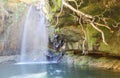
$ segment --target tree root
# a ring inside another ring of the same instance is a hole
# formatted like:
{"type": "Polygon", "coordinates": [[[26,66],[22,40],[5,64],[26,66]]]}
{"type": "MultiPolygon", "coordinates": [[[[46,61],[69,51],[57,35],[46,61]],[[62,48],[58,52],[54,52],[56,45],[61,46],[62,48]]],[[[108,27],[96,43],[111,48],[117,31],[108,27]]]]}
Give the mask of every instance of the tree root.
{"type": "MultiPolygon", "coordinates": [[[[80,19],[81,21],[81,18],[84,22],[88,23],[95,29],[99,32],[100,32],[102,36],[102,40],[105,45],[108,45],[105,39],[104,32],[95,25],[106,27],[104,28],[106,28],[110,30],[112,29],[108,26],[106,24],[105,26],[106,22],[106,20],[102,19],[105,23],[105,24],[100,24],[102,23],[95,22],[95,17],[91,15],[83,13],[83,12],[76,9],[69,4],[64,0],[62,0],[63,5],[68,8],[74,12],[78,15],[79,15],[80,19]]],[[[86,38],[83,42],[83,45],[84,43],[86,40],[86,38]]],[[[85,35],[85,31],[83,31],[84,33],[85,35]]],[[[81,23],[80,24],[81,26],[81,23]]]]}

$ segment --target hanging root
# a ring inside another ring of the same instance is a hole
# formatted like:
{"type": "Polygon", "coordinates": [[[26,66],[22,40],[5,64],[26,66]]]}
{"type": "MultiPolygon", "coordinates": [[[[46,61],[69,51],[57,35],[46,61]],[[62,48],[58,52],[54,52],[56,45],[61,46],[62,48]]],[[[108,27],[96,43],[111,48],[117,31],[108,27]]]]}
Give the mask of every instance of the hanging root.
{"type": "Polygon", "coordinates": [[[79,4],[78,4],[76,0],[67,0],[73,2],[74,2],[77,8],[77,11],[79,7],[83,4],[83,0],[81,0],[79,4]]]}
{"type": "MultiPolygon", "coordinates": [[[[101,33],[103,43],[106,45],[108,45],[105,39],[104,32],[96,26],[101,26],[106,28],[110,30],[112,29],[107,25],[105,24],[107,24],[106,19],[102,18],[100,18],[104,23],[104,24],[97,22],[95,22],[95,18],[96,19],[94,16],[87,14],[86,14],[81,11],[77,9],[76,9],[70,5],[67,1],[75,1],[73,0],[62,0],[63,6],[67,7],[68,8],[77,14],[80,18],[79,20],[80,20],[79,24],[82,25],[81,20],[84,21],[84,22],[89,24],[95,29],[99,32],[101,33]]],[[[86,39],[86,34],[85,36],[85,40],[84,38],[83,44],[85,45],[86,39]]],[[[85,31],[82,29],[84,33],[85,35],[85,31]]],[[[85,47],[86,46],[83,46],[83,50],[85,47]]],[[[84,49],[83,52],[84,54],[84,49]]]]}
{"type": "Polygon", "coordinates": [[[87,52],[85,45],[87,44],[85,44],[87,40],[87,36],[85,31],[81,22],[82,20],[80,16],[79,23],[80,24],[83,34],[84,32],[84,39],[82,45],[82,54],[86,54],[84,55],[88,54],[88,50],[87,52]]]}
{"type": "Polygon", "coordinates": [[[59,22],[59,18],[63,10],[63,4],[62,4],[59,14],[57,16],[57,21],[55,25],[56,26],[57,26],[59,22]]]}
{"type": "Polygon", "coordinates": [[[92,27],[101,33],[103,42],[104,43],[107,45],[108,45],[105,40],[104,34],[102,30],[101,30],[97,27],[93,24],[95,23],[90,22],[92,23],[90,23],[92,27]]]}
{"type": "Polygon", "coordinates": [[[86,32],[84,31],[85,36],[83,41],[82,48],[83,49],[82,52],[83,50],[82,54],[86,54],[84,55],[88,54],[87,47],[86,41],[87,42],[86,32]]]}

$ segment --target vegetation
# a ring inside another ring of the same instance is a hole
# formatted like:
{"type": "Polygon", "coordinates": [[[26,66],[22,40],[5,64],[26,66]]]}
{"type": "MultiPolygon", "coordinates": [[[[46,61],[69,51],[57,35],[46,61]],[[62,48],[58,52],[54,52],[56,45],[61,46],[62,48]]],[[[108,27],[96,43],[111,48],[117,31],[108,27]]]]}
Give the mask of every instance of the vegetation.
{"type": "MultiPolygon", "coordinates": [[[[5,53],[3,51],[7,52],[6,49],[7,51],[9,47],[7,46],[10,45],[12,46],[10,42],[14,39],[10,40],[12,39],[8,37],[12,36],[9,34],[13,34],[10,32],[12,32],[16,33],[13,31],[17,31],[12,29],[16,27],[18,27],[18,23],[21,19],[19,18],[24,15],[23,14],[25,10],[26,6],[27,8],[26,4],[22,3],[24,2],[18,3],[15,1],[16,2],[11,2],[11,0],[1,0],[0,3],[0,55],[2,55],[5,53]]],[[[17,40],[15,37],[14,41],[17,40]]]]}
{"type": "MultiPolygon", "coordinates": [[[[88,50],[90,50],[91,46],[93,48],[95,48],[97,45],[99,49],[104,51],[109,52],[112,50],[112,52],[118,53],[118,47],[120,44],[120,22],[120,18],[119,11],[120,13],[119,7],[120,9],[120,4],[119,0],[44,0],[47,1],[49,3],[50,7],[49,6],[50,12],[48,16],[47,16],[53,28],[54,26],[55,28],[55,32],[60,33],[63,31],[64,27],[71,26],[71,25],[74,26],[81,31],[83,40],[82,43],[82,47],[83,53],[86,53],[86,45],[88,46],[88,50]]],[[[4,30],[7,32],[17,21],[18,23],[20,18],[24,12],[26,7],[29,6],[30,3],[34,4],[38,3],[39,4],[38,0],[33,1],[33,0],[30,1],[26,0],[14,0],[16,1],[10,0],[1,0],[0,3],[0,30],[2,33],[2,29],[4,26],[4,30]],[[14,5],[11,9],[8,5],[8,3],[11,1],[16,2],[15,7],[14,5]],[[6,21],[8,23],[3,23],[6,21]],[[6,19],[7,17],[7,21],[6,19]]]]}
{"type": "MultiPolygon", "coordinates": [[[[71,46],[69,47],[73,49],[66,52],[70,54],[67,56],[71,55],[69,61],[73,60],[73,63],[80,65],[87,65],[106,68],[109,69],[116,69],[120,70],[119,62],[120,54],[120,47],[119,49],[120,43],[120,17],[119,12],[120,14],[120,1],[118,0],[43,0],[47,2],[46,7],[49,13],[46,14],[46,15],[48,19],[51,24],[51,27],[55,28],[55,33],[63,36],[62,38],[66,40],[67,46],[67,47],[71,46]],[[88,56],[84,56],[80,53],[87,54],[88,52],[88,56]],[[78,46],[76,46],[76,43],[78,43],[78,46]],[[76,47],[78,47],[77,51],[76,47]]],[[[8,52],[6,50],[9,50],[9,48],[15,49],[18,51],[20,50],[15,48],[17,43],[20,43],[15,40],[19,39],[15,37],[18,35],[14,35],[14,33],[20,34],[19,33],[18,28],[22,27],[21,22],[24,21],[25,16],[27,9],[30,5],[34,5],[36,8],[40,10],[39,7],[40,0],[0,0],[0,55],[5,55],[2,53],[4,49],[5,50],[4,52],[8,52]],[[14,37],[15,38],[8,38],[10,37],[14,37]]],[[[13,49],[12,52],[13,54],[13,49]]]]}
{"type": "MultiPolygon", "coordinates": [[[[117,0],[49,0],[51,8],[53,8],[52,13],[54,13],[55,16],[52,18],[56,19],[54,21],[56,28],[61,28],[68,25],[74,24],[74,26],[80,26],[84,34],[83,47],[83,53],[85,53],[85,45],[88,44],[88,46],[99,45],[97,44],[101,45],[100,49],[108,51],[114,50],[113,46],[112,46],[113,44],[116,45],[116,48],[120,43],[118,41],[120,38],[120,36],[115,36],[117,34],[120,32],[120,16],[119,14],[120,10],[117,8],[120,8],[120,2],[117,0]],[[116,40],[114,40],[115,39],[117,39],[117,45],[115,44],[116,40]],[[67,21],[67,24],[65,24],[66,22],[64,21],[67,21]],[[113,35],[114,37],[114,39],[112,37],[113,35]],[[57,18],[57,23],[56,21],[57,18]],[[100,42],[102,41],[103,43],[100,42]]],[[[52,22],[53,24],[53,19],[52,22]]],[[[118,48],[117,49],[118,51],[118,48]]]]}

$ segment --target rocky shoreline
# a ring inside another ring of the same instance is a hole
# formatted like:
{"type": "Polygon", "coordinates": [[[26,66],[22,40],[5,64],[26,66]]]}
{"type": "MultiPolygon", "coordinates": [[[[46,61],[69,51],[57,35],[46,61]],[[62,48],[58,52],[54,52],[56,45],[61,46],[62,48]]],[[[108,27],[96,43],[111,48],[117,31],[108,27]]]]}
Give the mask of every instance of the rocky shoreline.
{"type": "MultiPolygon", "coordinates": [[[[70,65],[83,66],[87,66],[96,68],[100,69],[98,68],[102,69],[116,71],[120,71],[120,60],[115,58],[105,57],[96,57],[85,55],[79,55],[67,54],[63,57],[62,62],[65,63],[66,63],[70,65]]],[[[10,56],[0,56],[0,64],[13,64],[19,61],[20,56],[18,55],[12,55],[10,56]]]]}
{"type": "Polygon", "coordinates": [[[99,70],[99,68],[102,69],[116,71],[120,71],[120,60],[115,58],[101,57],[96,57],[84,55],[79,55],[67,54],[69,55],[65,55],[64,60],[66,60],[67,63],[73,65],[82,66],[86,66],[86,65],[90,67],[98,68],[99,70]]]}
{"type": "Polygon", "coordinates": [[[19,55],[11,55],[9,56],[0,56],[0,64],[11,64],[15,63],[19,61],[19,55]]]}

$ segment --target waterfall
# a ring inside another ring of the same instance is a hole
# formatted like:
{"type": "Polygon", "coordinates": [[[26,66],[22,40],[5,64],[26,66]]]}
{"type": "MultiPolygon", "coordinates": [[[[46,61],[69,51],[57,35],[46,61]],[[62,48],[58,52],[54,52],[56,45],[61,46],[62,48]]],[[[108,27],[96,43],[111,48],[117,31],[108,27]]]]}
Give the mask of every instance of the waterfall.
{"type": "Polygon", "coordinates": [[[37,10],[34,6],[30,6],[27,14],[24,26],[23,37],[22,36],[21,50],[21,54],[20,61],[23,62],[35,62],[46,61],[46,56],[45,58],[46,53],[48,50],[48,33],[47,29],[46,25],[47,27],[47,22],[44,12],[40,11],[37,10]]]}

